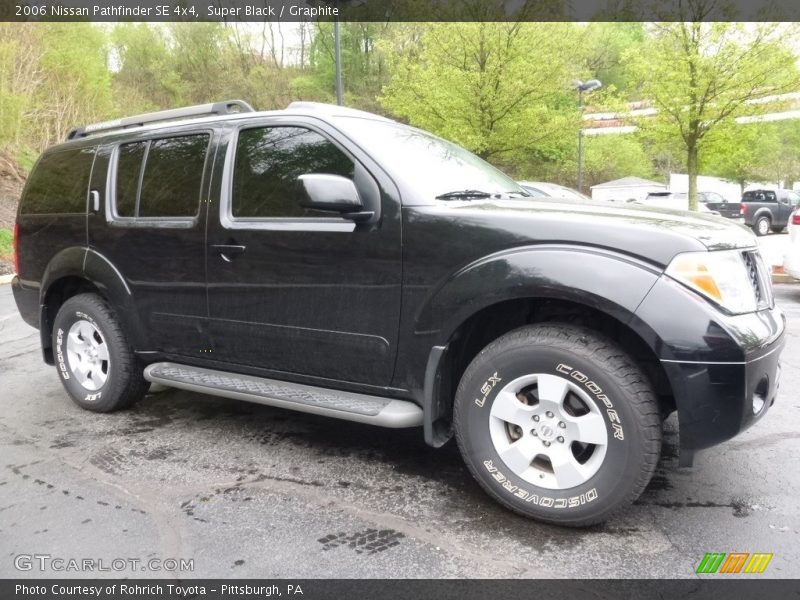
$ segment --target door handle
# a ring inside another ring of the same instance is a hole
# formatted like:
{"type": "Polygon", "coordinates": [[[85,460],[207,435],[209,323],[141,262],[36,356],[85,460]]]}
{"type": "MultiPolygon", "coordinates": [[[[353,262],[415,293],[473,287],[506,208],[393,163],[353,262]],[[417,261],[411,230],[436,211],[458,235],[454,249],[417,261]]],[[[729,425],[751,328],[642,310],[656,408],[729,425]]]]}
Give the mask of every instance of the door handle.
{"type": "Polygon", "coordinates": [[[222,259],[227,262],[231,262],[234,258],[245,251],[246,247],[247,246],[234,244],[215,244],[211,247],[217,251],[222,259]]]}
{"type": "Polygon", "coordinates": [[[91,210],[96,213],[100,211],[100,197],[99,192],[95,190],[91,190],[90,192],[91,210]]]}

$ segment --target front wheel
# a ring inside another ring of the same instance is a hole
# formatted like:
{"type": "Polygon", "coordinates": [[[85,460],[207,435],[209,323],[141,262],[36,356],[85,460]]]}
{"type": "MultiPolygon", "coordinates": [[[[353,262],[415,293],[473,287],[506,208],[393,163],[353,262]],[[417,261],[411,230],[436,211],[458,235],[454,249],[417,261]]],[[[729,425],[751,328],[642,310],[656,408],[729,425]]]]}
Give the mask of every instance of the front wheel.
{"type": "Polygon", "coordinates": [[[100,296],[93,294],[81,294],[68,299],[61,307],[55,319],[53,331],[53,345],[56,365],[63,385],[75,403],[85,409],[98,412],[108,412],[126,407],[145,395],[150,383],[143,378],[143,367],[135,357],[111,308],[100,296]]]}
{"type": "Polygon", "coordinates": [[[456,395],[454,410],[454,428],[461,453],[474,477],[490,496],[517,513],[547,522],[571,526],[586,526],[606,520],[612,513],[631,504],[647,486],[658,463],[662,433],[659,407],[648,379],[632,359],[615,344],[592,330],[572,325],[547,323],[520,328],[499,338],[480,352],[464,373],[456,395]]]}

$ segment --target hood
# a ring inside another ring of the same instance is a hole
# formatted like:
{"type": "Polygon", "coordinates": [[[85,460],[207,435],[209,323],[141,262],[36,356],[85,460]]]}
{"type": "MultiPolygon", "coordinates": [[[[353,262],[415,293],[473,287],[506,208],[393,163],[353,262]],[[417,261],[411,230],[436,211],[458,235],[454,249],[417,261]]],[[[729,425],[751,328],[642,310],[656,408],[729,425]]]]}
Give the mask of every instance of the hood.
{"type": "Polygon", "coordinates": [[[490,227],[501,227],[516,236],[543,243],[575,243],[609,248],[665,265],[678,253],[702,250],[748,249],[757,247],[756,237],[748,228],[717,215],[656,207],[636,206],[596,201],[592,202],[554,198],[491,199],[476,201],[449,201],[440,203],[451,216],[470,221],[485,220],[490,227]]]}

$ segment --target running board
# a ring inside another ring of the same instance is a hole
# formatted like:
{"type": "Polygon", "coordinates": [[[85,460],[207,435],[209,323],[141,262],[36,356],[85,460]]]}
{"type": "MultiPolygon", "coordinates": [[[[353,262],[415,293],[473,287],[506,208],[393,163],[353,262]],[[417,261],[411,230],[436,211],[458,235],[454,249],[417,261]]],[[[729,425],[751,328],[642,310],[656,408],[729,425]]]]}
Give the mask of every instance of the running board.
{"type": "Polygon", "coordinates": [[[143,373],[146,380],[171,387],[330,417],[391,428],[401,428],[421,426],[423,422],[423,412],[419,406],[408,401],[341,391],[275,380],[166,362],[150,364],[143,373]]]}

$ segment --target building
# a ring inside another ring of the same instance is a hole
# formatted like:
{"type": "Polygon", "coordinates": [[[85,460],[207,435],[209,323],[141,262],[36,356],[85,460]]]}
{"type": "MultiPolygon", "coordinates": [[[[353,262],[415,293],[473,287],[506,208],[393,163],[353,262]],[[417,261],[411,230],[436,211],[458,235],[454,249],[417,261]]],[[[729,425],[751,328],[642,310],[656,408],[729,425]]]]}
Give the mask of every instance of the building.
{"type": "Polygon", "coordinates": [[[608,200],[622,202],[626,202],[634,200],[639,201],[643,201],[646,197],[648,193],[658,191],[667,191],[667,185],[638,177],[630,176],[596,185],[590,187],[591,197],[595,200],[608,200]]]}

